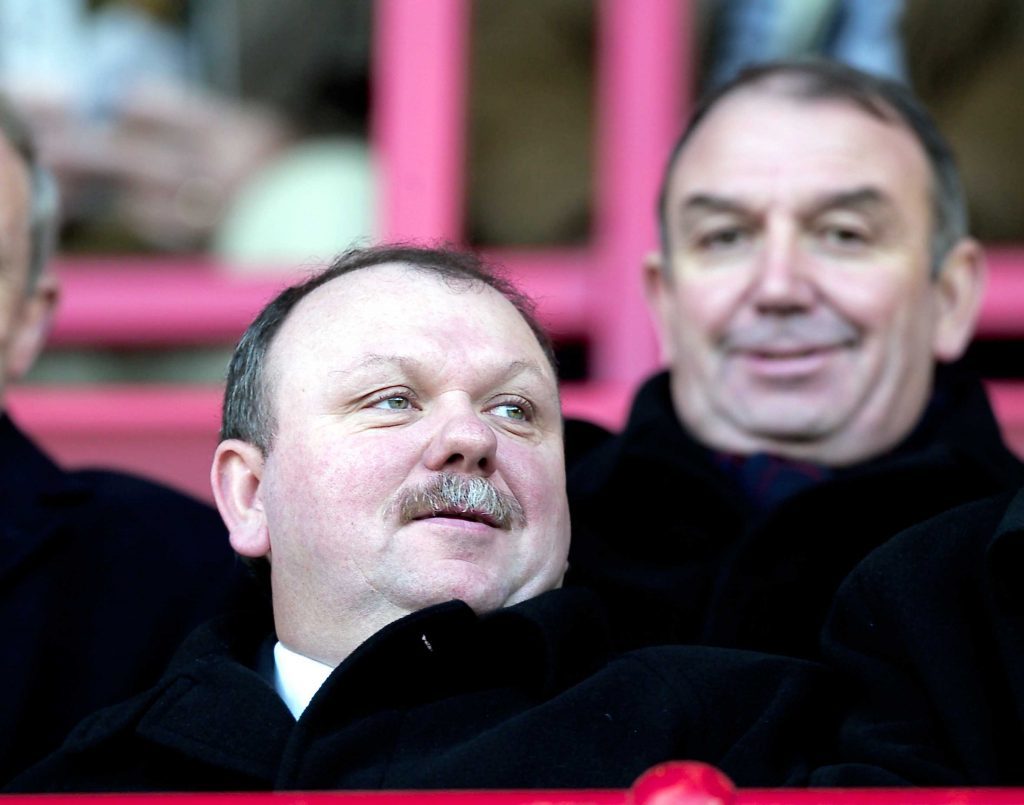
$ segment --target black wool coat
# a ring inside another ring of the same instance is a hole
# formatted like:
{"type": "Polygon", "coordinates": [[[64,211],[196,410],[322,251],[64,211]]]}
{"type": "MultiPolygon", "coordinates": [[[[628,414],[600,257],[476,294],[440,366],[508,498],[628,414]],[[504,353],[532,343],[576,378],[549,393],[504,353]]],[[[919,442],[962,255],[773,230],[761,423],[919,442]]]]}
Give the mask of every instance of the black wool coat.
{"type": "Polygon", "coordinates": [[[894,779],[921,785],[1024,785],[1024,490],[963,506],[905,532],[875,552],[856,568],[841,588],[823,636],[823,653],[849,680],[859,696],[840,733],[841,764],[815,773],[816,781],[824,786],[883,782],[870,768],[887,770],[894,779]]]}
{"type": "Polygon", "coordinates": [[[462,602],[449,602],[410,615],[379,631],[336,668],[297,722],[268,682],[268,616],[227,619],[194,632],[155,689],[84,721],[58,752],[14,782],[11,791],[91,791],[625,787],[651,765],[678,757],[718,764],[741,785],[772,785],[803,781],[830,701],[829,677],[811,663],[750,653],[686,647],[655,648],[611,658],[596,601],[586,590],[556,590],[480,619],[462,602]]]}
{"type": "Polygon", "coordinates": [[[218,612],[239,572],[222,523],[213,509],[191,498],[137,477],[102,471],[65,472],[53,463],[6,416],[0,416],[0,618],[5,626],[0,651],[0,780],[5,780],[58,747],[72,727],[90,713],[145,689],[156,681],[185,634],[218,612]]]}
{"type": "Polygon", "coordinates": [[[567,584],[585,584],[600,593],[613,617],[613,630],[623,647],[670,642],[693,642],[817,658],[819,632],[837,587],[857,562],[895,533],[956,505],[1019,486],[1024,480],[1024,465],[1005,447],[981,384],[950,366],[939,372],[931,406],[916,430],[892,452],[856,466],[842,469],[763,510],[752,504],[737,482],[679,423],[672,405],[667,374],[656,375],[638,391],[625,431],[576,460],[569,473],[569,491],[574,530],[567,584]]]}

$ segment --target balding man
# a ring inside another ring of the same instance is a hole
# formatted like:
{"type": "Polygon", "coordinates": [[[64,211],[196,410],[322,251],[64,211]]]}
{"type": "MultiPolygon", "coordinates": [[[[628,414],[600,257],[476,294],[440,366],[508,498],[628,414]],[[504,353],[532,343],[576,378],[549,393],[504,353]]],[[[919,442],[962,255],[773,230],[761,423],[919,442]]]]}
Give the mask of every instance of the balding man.
{"type": "Polygon", "coordinates": [[[661,199],[662,250],[646,266],[647,291],[669,367],[640,388],[624,432],[581,459],[569,476],[575,533],[569,579],[597,587],[611,606],[623,644],[691,641],[815,657],[820,626],[839,583],[860,558],[899,530],[955,505],[1019,485],[1024,469],[1004,444],[981,385],[949,364],[960,356],[972,335],[981,299],[984,270],[980,246],[968,236],[964,202],[952,155],[924,109],[903,86],[831,62],[772,63],[747,71],[702,102],[678,143],[665,173],[661,199]]]}
{"type": "Polygon", "coordinates": [[[559,399],[551,346],[522,297],[468,254],[388,246],[348,252],[326,270],[283,292],[256,318],[238,345],[228,375],[222,434],[211,471],[217,502],[237,551],[269,572],[269,611],[242,613],[201,628],[187,641],[159,684],[138,698],[98,714],[80,725],[59,752],[16,781],[15,790],[143,790],[625,787],[650,765],[676,757],[712,761],[744,785],[798,782],[825,707],[816,699],[820,678],[811,664],[767,656],[681,646],[610,655],[601,608],[587,590],[560,590],[570,538],[559,399]]]}

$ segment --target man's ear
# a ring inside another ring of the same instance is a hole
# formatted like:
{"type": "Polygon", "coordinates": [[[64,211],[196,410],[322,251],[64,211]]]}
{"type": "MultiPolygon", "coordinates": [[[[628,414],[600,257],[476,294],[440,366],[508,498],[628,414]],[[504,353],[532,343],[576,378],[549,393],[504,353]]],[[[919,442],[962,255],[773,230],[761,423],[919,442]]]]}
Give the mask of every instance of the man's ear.
{"type": "Polygon", "coordinates": [[[260,490],[264,459],[262,451],[253,444],[237,439],[229,439],[221,442],[216,449],[211,470],[211,482],[217,507],[228,529],[232,547],[239,555],[256,558],[267,555],[270,550],[269,532],[266,521],[260,490]]]}
{"type": "Polygon", "coordinates": [[[662,252],[649,252],[644,261],[644,289],[650,315],[659,340],[661,359],[668,364],[672,363],[672,350],[673,340],[671,332],[671,322],[676,314],[671,279],[666,272],[662,252]]]}
{"type": "Polygon", "coordinates": [[[15,381],[21,378],[30,370],[44,346],[52,323],[59,295],[59,286],[56,276],[45,269],[33,289],[26,297],[20,306],[6,357],[6,381],[15,381]]]}
{"type": "Polygon", "coordinates": [[[983,297],[986,278],[986,267],[982,248],[978,242],[972,239],[963,239],[953,248],[943,262],[940,273],[934,280],[937,306],[937,315],[933,341],[933,352],[938,361],[949,362],[960,357],[966,349],[974,333],[983,297]]]}

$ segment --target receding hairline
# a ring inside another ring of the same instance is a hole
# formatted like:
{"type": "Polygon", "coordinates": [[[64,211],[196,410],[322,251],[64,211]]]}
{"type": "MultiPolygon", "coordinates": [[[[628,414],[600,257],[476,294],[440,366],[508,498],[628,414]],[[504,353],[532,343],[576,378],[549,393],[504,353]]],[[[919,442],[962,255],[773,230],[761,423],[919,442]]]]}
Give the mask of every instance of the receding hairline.
{"type": "Polygon", "coordinates": [[[766,96],[788,101],[797,106],[838,106],[858,111],[866,117],[903,130],[912,141],[924,164],[928,180],[928,191],[935,199],[942,191],[940,177],[927,143],[923,139],[923,135],[907,117],[912,111],[900,108],[895,101],[887,98],[881,86],[871,86],[869,75],[861,86],[843,82],[833,83],[829,76],[807,69],[811,66],[798,61],[781,64],[743,82],[711,93],[674,146],[663,174],[659,203],[659,214],[663,226],[667,223],[664,218],[668,213],[668,197],[678,174],[678,169],[692,141],[711,119],[732,101],[766,96]]]}
{"type": "Polygon", "coordinates": [[[933,187],[935,183],[934,170],[926,147],[915,130],[894,105],[881,96],[866,93],[862,102],[851,96],[815,92],[811,77],[803,74],[786,72],[766,75],[753,82],[739,86],[718,98],[706,111],[678,144],[667,167],[666,179],[671,186],[681,163],[694,140],[708,124],[734,103],[757,98],[775,98],[799,107],[832,107],[843,108],[858,112],[867,119],[881,123],[903,131],[912,142],[933,187]]]}
{"type": "Polygon", "coordinates": [[[783,71],[776,73],[769,73],[750,82],[736,87],[717,98],[677,144],[664,175],[659,210],[663,237],[667,237],[673,212],[673,195],[681,173],[680,169],[694,140],[708,124],[724,109],[731,106],[731,102],[773,97],[790,103],[796,107],[834,107],[859,112],[865,119],[889,126],[904,133],[920,163],[924,180],[925,203],[931,205],[933,200],[941,193],[940,180],[927,148],[915,128],[902,116],[899,109],[882,96],[867,90],[861,98],[818,91],[817,77],[798,71],[783,71]]]}

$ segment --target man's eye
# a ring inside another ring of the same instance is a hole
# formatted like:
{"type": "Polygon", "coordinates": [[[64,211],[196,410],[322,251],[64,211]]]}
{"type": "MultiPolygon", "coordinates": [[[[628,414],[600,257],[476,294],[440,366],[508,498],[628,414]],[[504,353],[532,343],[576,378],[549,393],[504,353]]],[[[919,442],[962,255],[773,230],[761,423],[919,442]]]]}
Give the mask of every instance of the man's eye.
{"type": "Polygon", "coordinates": [[[818,235],[825,243],[832,246],[844,248],[857,247],[867,244],[869,240],[869,234],[860,229],[844,226],[832,226],[823,228],[818,235]]]}
{"type": "Polygon", "coordinates": [[[504,403],[494,407],[492,410],[496,415],[514,420],[524,421],[528,419],[527,413],[523,406],[512,403],[504,403]]]}
{"type": "Polygon", "coordinates": [[[412,407],[410,400],[406,397],[398,395],[392,395],[377,402],[371,407],[387,410],[406,410],[412,407]]]}
{"type": "Polygon", "coordinates": [[[702,249],[711,251],[731,248],[741,244],[746,238],[746,231],[737,227],[715,229],[700,235],[697,240],[698,246],[702,249]]]}

